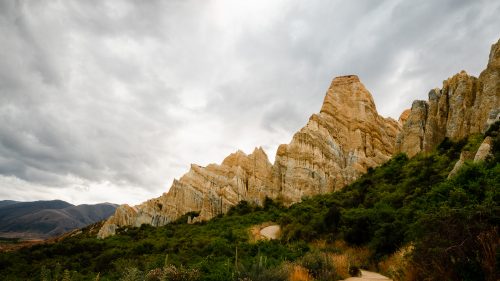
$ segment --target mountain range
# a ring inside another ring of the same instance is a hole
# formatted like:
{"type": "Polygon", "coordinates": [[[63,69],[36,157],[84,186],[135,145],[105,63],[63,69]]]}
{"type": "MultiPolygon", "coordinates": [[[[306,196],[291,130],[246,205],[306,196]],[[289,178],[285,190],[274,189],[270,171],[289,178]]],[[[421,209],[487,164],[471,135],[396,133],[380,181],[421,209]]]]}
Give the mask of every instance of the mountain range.
{"type": "Polygon", "coordinates": [[[114,213],[117,205],[109,203],[104,203],[92,205],[83,204],[76,206],[67,202],[59,200],[26,202],[21,202],[9,200],[0,201],[0,237],[11,238],[36,239],[43,239],[57,236],[72,230],[84,227],[107,218],[114,213]]]}
{"type": "MultiPolygon", "coordinates": [[[[431,151],[445,139],[458,141],[472,135],[484,133],[491,124],[500,119],[500,41],[492,45],[486,69],[476,78],[463,71],[443,81],[443,87],[430,90],[427,100],[418,100],[413,102],[410,109],[404,110],[398,121],[380,116],[370,93],[356,75],[348,75],[334,78],[327,92],[319,113],[311,115],[307,124],[294,135],[290,143],[280,145],[277,151],[274,164],[270,163],[266,154],[262,148],[256,148],[249,156],[240,150],[226,157],[221,164],[211,164],[205,167],[193,164],[190,170],[179,179],[174,180],[168,192],[136,206],[120,205],[99,231],[98,237],[103,238],[114,234],[119,227],[148,225],[161,226],[173,221],[187,213],[194,214],[187,219],[191,222],[204,221],[226,212],[242,200],[262,206],[266,196],[288,205],[301,201],[303,197],[337,191],[354,181],[370,169],[381,165],[398,153],[406,153],[409,157],[431,151]]],[[[482,155],[462,155],[461,160],[480,158],[487,154],[490,140],[485,139],[481,151],[482,155]]]]}

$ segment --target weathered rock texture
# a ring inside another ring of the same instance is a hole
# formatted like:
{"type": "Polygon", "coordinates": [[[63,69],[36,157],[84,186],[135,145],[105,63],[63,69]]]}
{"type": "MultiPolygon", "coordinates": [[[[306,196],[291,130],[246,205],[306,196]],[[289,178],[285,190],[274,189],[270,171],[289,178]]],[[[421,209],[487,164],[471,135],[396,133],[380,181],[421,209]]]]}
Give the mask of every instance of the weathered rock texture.
{"type": "Polygon", "coordinates": [[[473,160],[474,162],[485,161],[491,154],[493,142],[493,139],[489,136],[485,138],[479,147],[475,155],[473,160]]]}
{"type": "MultiPolygon", "coordinates": [[[[259,148],[249,155],[239,151],[230,155],[219,165],[212,164],[205,167],[192,165],[190,171],[179,179],[174,181],[169,191],[161,196],[134,207],[126,205],[120,206],[114,215],[105,222],[98,235],[102,238],[114,234],[119,226],[139,226],[144,223],[156,226],[163,225],[191,211],[201,212],[193,221],[205,220],[226,212],[230,207],[244,200],[261,204],[266,197],[282,199],[284,203],[289,204],[300,201],[302,197],[339,190],[356,179],[370,168],[385,163],[395,152],[406,152],[410,157],[420,152],[431,150],[446,137],[456,141],[471,134],[484,132],[487,126],[500,118],[500,41],[492,47],[487,69],[476,79],[463,71],[445,81],[442,88],[429,91],[429,101],[414,101],[410,111],[404,111],[398,121],[378,115],[373,99],[356,75],[335,77],[326,95],[320,113],[311,116],[307,125],[294,135],[290,143],[279,147],[272,166],[263,150],[259,148]]],[[[484,144],[479,155],[462,155],[458,165],[475,157],[486,157],[488,146],[484,144]]]]}
{"type": "Polygon", "coordinates": [[[400,130],[400,125],[394,119],[380,117],[377,112],[371,95],[359,80],[357,76],[345,76],[334,79],[326,95],[320,113],[311,116],[307,125],[294,135],[290,144],[278,147],[274,169],[274,173],[278,188],[285,202],[297,202],[303,197],[338,190],[356,179],[370,167],[378,166],[388,160],[393,154],[395,150],[395,139],[400,130]]]}
{"type": "Polygon", "coordinates": [[[412,109],[407,109],[403,111],[400,116],[398,120],[399,123],[402,127],[405,124],[409,117],[411,110],[412,109]]]}
{"type": "Polygon", "coordinates": [[[219,214],[225,213],[231,206],[236,205],[239,201],[244,200],[261,204],[266,196],[276,198],[278,194],[273,183],[272,165],[262,148],[256,148],[252,154],[247,155],[241,151],[232,154],[225,158],[221,165],[211,164],[205,167],[192,164],[190,171],[179,179],[174,181],[169,191],[161,196],[147,201],[135,207],[123,205],[118,208],[115,214],[106,221],[99,233],[98,237],[105,237],[114,234],[118,226],[139,226],[143,224],[150,224],[154,226],[164,225],[191,211],[201,212],[195,220],[207,220],[219,214]]]}
{"type": "Polygon", "coordinates": [[[448,178],[450,178],[457,174],[460,169],[464,165],[466,161],[470,161],[476,163],[481,161],[485,161],[491,154],[492,147],[493,143],[493,139],[490,136],[486,137],[475,151],[469,151],[465,150],[461,152],[459,160],[455,164],[453,168],[448,175],[448,178]]]}
{"type": "Polygon", "coordinates": [[[482,72],[478,78],[469,75],[463,71],[444,81],[442,89],[434,89],[430,91],[428,101],[414,101],[409,115],[397,140],[397,151],[408,153],[410,157],[421,151],[430,151],[447,137],[453,140],[462,139],[473,133],[484,133],[488,125],[500,116],[500,41],[492,46],[487,68],[482,72]]]}
{"type": "Polygon", "coordinates": [[[320,113],[311,116],[307,125],[295,134],[290,144],[279,146],[274,166],[270,163],[264,151],[258,147],[250,156],[240,151],[228,156],[221,165],[211,164],[206,167],[192,165],[190,171],[179,179],[174,181],[169,191],[158,198],[152,199],[134,207],[126,205],[120,206],[115,215],[107,220],[98,235],[102,238],[114,234],[119,226],[139,226],[144,223],[159,226],[170,222],[191,211],[201,212],[195,220],[206,220],[223,213],[242,200],[262,204],[265,197],[276,198],[280,197],[284,203],[289,204],[300,201],[302,197],[337,190],[352,182],[369,168],[377,166],[388,160],[395,151],[395,139],[401,128],[398,122],[378,115],[371,95],[356,76],[345,76],[334,79],[327,93],[320,113]]]}

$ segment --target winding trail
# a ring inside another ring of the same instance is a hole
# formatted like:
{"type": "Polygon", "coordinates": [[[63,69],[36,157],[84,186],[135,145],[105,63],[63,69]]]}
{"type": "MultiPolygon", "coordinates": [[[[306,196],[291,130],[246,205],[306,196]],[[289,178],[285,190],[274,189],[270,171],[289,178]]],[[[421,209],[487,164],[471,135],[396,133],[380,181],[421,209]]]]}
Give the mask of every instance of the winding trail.
{"type": "Polygon", "coordinates": [[[361,270],[361,276],[359,277],[351,277],[344,280],[345,281],[392,281],[392,279],[389,279],[389,278],[377,273],[363,270],[361,270]]]}
{"type": "Polygon", "coordinates": [[[280,227],[279,225],[271,225],[266,227],[265,227],[260,230],[260,234],[268,239],[276,239],[279,237],[280,227]]]}

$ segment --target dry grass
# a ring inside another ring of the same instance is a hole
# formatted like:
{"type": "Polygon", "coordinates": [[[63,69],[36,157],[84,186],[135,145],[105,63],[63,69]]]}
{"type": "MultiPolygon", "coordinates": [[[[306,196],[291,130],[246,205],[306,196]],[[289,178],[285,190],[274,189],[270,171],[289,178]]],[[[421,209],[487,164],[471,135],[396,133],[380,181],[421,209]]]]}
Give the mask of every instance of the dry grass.
{"type": "Polygon", "coordinates": [[[344,254],[332,254],[331,257],[332,260],[337,274],[343,279],[345,279],[349,277],[349,269],[350,265],[348,256],[344,254]]]}
{"type": "Polygon", "coordinates": [[[405,280],[409,281],[411,280],[415,280],[415,273],[413,265],[410,262],[409,255],[413,249],[412,244],[407,246],[403,247],[393,254],[386,259],[380,262],[378,265],[381,273],[386,275],[396,281],[400,281],[405,280]]]}
{"type": "Polygon", "coordinates": [[[312,281],[313,279],[310,275],[307,269],[299,265],[293,265],[291,269],[291,271],[289,279],[291,281],[312,281]]]}
{"type": "Polygon", "coordinates": [[[349,270],[351,267],[366,268],[369,266],[370,258],[372,254],[368,248],[364,247],[354,247],[348,246],[346,242],[342,240],[337,240],[332,243],[328,243],[323,240],[319,240],[312,243],[311,244],[312,247],[322,251],[329,253],[329,259],[332,263],[338,276],[344,279],[350,277],[349,270]]]}

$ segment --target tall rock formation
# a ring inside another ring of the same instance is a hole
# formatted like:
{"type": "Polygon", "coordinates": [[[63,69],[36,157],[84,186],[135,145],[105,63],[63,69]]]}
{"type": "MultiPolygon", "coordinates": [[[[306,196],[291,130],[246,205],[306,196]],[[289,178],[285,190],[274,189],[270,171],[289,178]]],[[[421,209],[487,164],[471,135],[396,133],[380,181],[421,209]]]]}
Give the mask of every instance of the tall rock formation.
{"type": "Polygon", "coordinates": [[[500,41],[492,46],[487,67],[478,78],[469,75],[463,71],[444,81],[442,89],[434,89],[429,92],[428,101],[415,101],[412,105],[411,111],[398,138],[396,146],[398,151],[407,153],[410,157],[422,151],[430,151],[447,137],[453,140],[459,140],[475,133],[484,133],[488,125],[499,118],[500,114],[500,41]]]}
{"type": "Polygon", "coordinates": [[[377,166],[387,161],[393,154],[395,150],[395,139],[400,130],[400,124],[391,118],[384,118],[378,115],[374,102],[371,95],[355,75],[334,78],[323,102],[320,113],[311,116],[307,125],[294,135],[290,144],[278,147],[274,169],[275,176],[279,190],[286,202],[297,202],[303,197],[338,190],[355,180],[369,168],[377,166]]]}
{"type": "MultiPolygon", "coordinates": [[[[107,220],[97,236],[103,238],[114,234],[117,228],[123,226],[138,226],[142,224],[163,225],[193,210],[200,213],[194,220],[205,220],[226,212],[232,206],[243,200],[261,204],[265,197],[280,198],[287,204],[300,201],[302,197],[339,190],[356,179],[371,167],[381,165],[397,152],[406,152],[410,157],[420,152],[431,150],[447,137],[453,140],[459,140],[472,134],[484,132],[489,124],[500,118],[500,41],[492,46],[487,68],[476,79],[463,71],[443,82],[443,88],[429,91],[429,101],[414,101],[410,110],[405,110],[398,121],[378,115],[372,96],[355,75],[338,77],[333,80],[324,100],[320,113],[311,116],[307,125],[294,135],[290,144],[279,146],[273,166],[269,161],[264,151],[258,147],[250,156],[240,151],[230,155],[219,165],[211,164],[206,167],[192,165],[190,171],[173,183],[169,191],[161,196],[133,207],[126,205],[120,206],[112,217],[107,220]]],[[[488,148],[486,143],[479,158],[486,158],[488,148]]],[[[471,156],[464,155],[462,161],[471,156]]]]}
{"type": "Polygon", "coordinates": [[[232,154],[225,158],[221,165],[211,164],[206,167],[191,164],[191,169],[178,180],[174,181],[169,191],[161,196],[147,201],[134,207],[123,205],[118,208],[115,214],[108,219],[99,232],[98,236],[103,238],[113,234],[119,226],[139,226],[143,224],[150,224],[154,226],[164,225],[191,211],[201,212],[195,220],[207,220],[219,214],[225,213],[229,208],[242,200],[261,204],[266,196],[275,198],[278,194],[272,179],[273,172],[272,165],[262,148],[256,148],[252,154],[247,155],[241,151],[232,154]]]}
{"type": "Polygon", "coordinates": [[[190,171],[179,179],[174,181],[169,191],[161,196],[133,207],[126,205],[120,206],[114,215],[107,220],[97,236],[103,238],[113,234],[119,226],[139,226],[144,223],[159,226],[168,223],[191,211],[201,212],[194,220],[206,220],[223,213],[242,200],[261,204],[266,197],[275,198],[280,197],[287,205],[299,201],[303,197],[337,190],[352,182],[369,168],[377,166],[388,160],[395,151],[394,143],[400,128],[399,123],[389,118],[384,118],[378,115],[371,95],[356,76],[345,76],[334,79],[327,93],[320,113],[311,116],[307,125],[295,134],[290,144],[279,146],[274,166],[270,163],[266,154],[260,147],[249,155],[239,151],[230,155],[219,165],[211,164],[206,167],[192,165],[190,171]]]}

